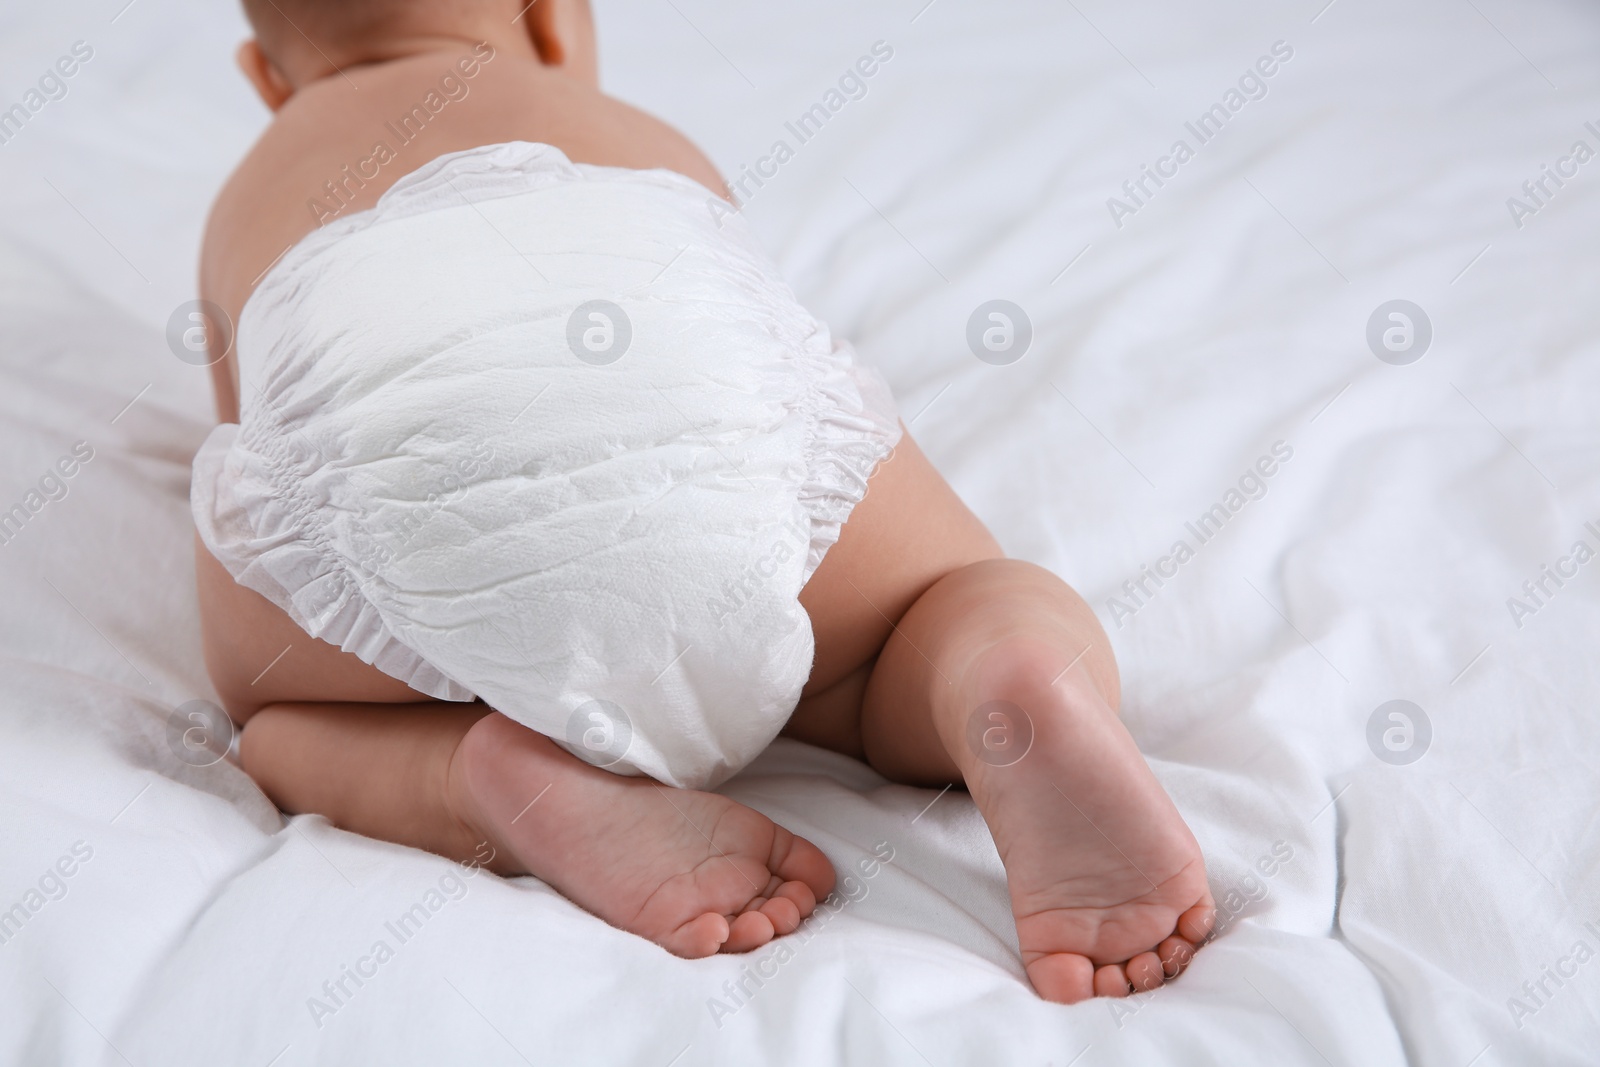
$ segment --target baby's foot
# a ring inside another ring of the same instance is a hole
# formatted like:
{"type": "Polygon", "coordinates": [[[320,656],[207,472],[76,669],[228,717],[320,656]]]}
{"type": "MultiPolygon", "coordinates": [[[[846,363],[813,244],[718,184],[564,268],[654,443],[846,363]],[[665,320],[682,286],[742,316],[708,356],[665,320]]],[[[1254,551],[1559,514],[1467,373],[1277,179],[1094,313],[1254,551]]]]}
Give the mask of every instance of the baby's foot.
{"type": "Polygon", "coordinates": [[[751,809],[719,795],[665,787],[648,778],[624,777],[586,764],[539,735],[496,713],[477,722],[463,739],[452,762],[448,790],[455,813],[479,841],[487,839],[499,854],[491,868],[506,874],[533,873],[574,902],[613,925],[649,939],[685,959],[750,950],[794,929],[834,887],[835,872],[820,850],[751,809]]]}
{"type": "Polygon", "coordinates": [[[1047,685],[1059,657],[1051,650],[1003,644],[975,667],[975,693],[1025,709],[1033,731],[1031,747],[1017,763],[998,767],[1008,756],[975,761],[967,781],[994,837],[1007,874],[1023,960],[1034,987],[1044,999],[1063,1003],[1152,989],[1180,972],[1213,929],[1215,911],[1198,845],[1121,722],[1079,669],[1047,685]]]}

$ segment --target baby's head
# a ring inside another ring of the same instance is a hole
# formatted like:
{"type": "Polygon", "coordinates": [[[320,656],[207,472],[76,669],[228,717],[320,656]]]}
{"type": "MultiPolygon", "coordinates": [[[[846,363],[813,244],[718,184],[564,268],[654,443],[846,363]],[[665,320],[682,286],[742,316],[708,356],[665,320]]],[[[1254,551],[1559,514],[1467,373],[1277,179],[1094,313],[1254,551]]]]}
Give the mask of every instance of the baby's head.
{"type": "Polygon", "coordinates": [[[594,33],[589,0],[379,0],[243,0],[243,7],[256,36],[239,50],[239,64],[265,101],[274,110],[303,86],[354,66],[403,58],[423,51],[488,42],[494,49],[535,59],[593,84],[597,80],[594,33]]]}

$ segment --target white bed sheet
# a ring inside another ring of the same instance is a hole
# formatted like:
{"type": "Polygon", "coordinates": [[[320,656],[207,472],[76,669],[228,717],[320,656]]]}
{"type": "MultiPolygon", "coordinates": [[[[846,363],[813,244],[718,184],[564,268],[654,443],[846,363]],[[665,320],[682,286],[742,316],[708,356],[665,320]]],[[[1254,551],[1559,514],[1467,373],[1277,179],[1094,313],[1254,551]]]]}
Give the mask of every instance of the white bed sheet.
{"type": "Polygon", "coordinates": [[[111,1],[0,12],[0,106],[7,106],[78,39],[95,57],[0,153],[0,509],[10,508],[78,440],[95,455],[0,553],[1,913],[20,903],[28,915],[0,944],[0,1062],[176,1064],[520,1063],[1078,1063],[1584,1064],[1600,1060],[1600,964],[1571,955],[1579,940],[1600,951],[1600,597],[1589,565],[1518,628],[1505,603],[1600,521],[1599,162],[1588,163],[1518,228],[1505,201],[1581,139],[1600,149],[1600,10],[1576,0],[1115,5],[1110,0],[752,5],[712,0],[599,4],[607,85],[676,122],[736,176],[879,39],[895,50],[868,87],[752,196],[746,211],[809,303],[889,374],[915,435],[1011,552],[1054,567],[1102,612],[1125,672],[1125,716],[1203,844],[1228,927],[1175,986],[1119,1003],[1044,1005],[1024,984],[996,854],[967,798],[893,786],[854,762],[783,742],[727,788],[855,867],[885,842],[895,857],[736,1010],[724,986],[770,953],[686,963],[591,919],[536,882],[474,877],[403,945],[385,927],[452,872],[446,861],[279,815],[234,766],[188,767],[169,748],[171,709],[210,694],[200,659],[187,514],[188,460],[210,421],[205,374],[172,358],[162,336],[168,313],[190,296],[197,238],[211,194],[264,119],[228,62],[242,25],[227,5],[111,1]],[[1117,228],[1105,204],[1280,39],[1295,51],[1255,100],[1117,228]],[[1109,602],[1280,439],[1294,458],[1131,619],[1109,602]],[[966,317],[996,296],[1024,305],[1037,332],[1028,356],[1006,367],[979,363],[965,345],[966,317]],[[1436,337],[1420,363],[1386,366],[1365,345],[1368,314],[1395,297],[1424,306],[1436,337]],[[1368,716],[1397,697],[1425,708],[1434,738],[1420,762],[1390,767],[1367,749],[1368,716]],[[381,938],[397,951],[331,1015],[310,1003],[381,938]]]}

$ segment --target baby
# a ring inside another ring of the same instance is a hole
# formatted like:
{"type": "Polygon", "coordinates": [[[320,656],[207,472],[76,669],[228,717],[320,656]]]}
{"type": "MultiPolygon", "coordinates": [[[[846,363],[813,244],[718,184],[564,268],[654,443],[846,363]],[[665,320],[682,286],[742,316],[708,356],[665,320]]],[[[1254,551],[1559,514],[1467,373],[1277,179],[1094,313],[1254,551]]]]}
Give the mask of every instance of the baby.
{"type": "Polygon", "coordinates": [[[598,90],[593,20],[583,0],[245,0],[256,38],[240,48],[239,64],[276,118],[218,196],[203,243],[201,294],[238,326],[236,347],[212,336],[219,425],[196,457],[193,496],[208,669],[241,734],[242,766],[283,810],[318,813],[352,831],[543,880],[595,915],[685,958],[748,951],[794,929],[834,887],[834,870],[817,846],[711,790],[780,734],[860,758],[897,783],[970,789],[1004,862],[1025,970],[1041,997],[1063,1003],[1154,988],[1179,973],[1212,930],[1215,913],[1198,845],[1118,718],[1119,679],[1109,642],[1086,603],[1050,572],[1005,555],[904,432],[882,380],[798,304],[731,208],[714,166],[678,132],[598,90]]]}

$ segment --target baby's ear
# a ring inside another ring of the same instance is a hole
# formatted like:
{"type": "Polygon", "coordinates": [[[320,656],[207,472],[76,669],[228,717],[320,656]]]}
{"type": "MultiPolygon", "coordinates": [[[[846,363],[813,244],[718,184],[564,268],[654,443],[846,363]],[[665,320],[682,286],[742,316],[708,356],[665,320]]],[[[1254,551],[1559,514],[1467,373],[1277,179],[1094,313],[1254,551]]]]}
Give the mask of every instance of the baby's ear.
{"type": "Polygon", "coordinates": [[[531,42],[540,60],[547,66],[559,68],[587,84],[596,85],[598,81],[595,30],[592,13],[588,0],[538,0],[524,10],[523,18],[531,42]]]}
{"type": "Polygon", "coordinates": [[[256,40],[252,39],[242,43],[236,54],[236,62],[263,102],[272,111],[276,113],[294,93],[294,88],[278,68],[266,55],[256,40]]]}

